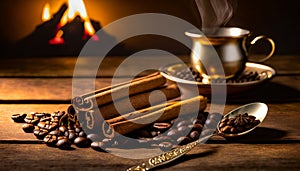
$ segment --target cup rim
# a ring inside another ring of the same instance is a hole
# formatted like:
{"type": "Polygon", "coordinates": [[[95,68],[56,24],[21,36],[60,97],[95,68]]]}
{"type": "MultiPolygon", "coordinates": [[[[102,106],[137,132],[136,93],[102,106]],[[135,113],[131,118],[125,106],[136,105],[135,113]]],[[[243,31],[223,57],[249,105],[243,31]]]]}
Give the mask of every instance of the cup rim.
{"type": "Polygon", "coordinates": [[[203,28],[200,30],[196,29],[192,29],[185,32],[185,35],[194,38],[200,38],[204,37],[209,38],[237,38],[244,37],[250,34],[250,32],[249,30],[238,27],[213,27],[211,28],[203,28]]]}

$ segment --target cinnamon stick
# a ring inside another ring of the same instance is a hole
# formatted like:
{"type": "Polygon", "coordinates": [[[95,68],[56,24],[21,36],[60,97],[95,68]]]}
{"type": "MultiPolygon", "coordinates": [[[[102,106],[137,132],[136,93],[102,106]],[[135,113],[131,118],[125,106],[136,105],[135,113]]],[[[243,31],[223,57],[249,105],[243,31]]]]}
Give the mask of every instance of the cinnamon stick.
{"type": "MultiPolygon", "coordinates": [[[[135,111],[136,110],[137,110],[145,108],[151,106],[149,99],[150,95],[153,97],[151,102],[154,104],[158,104],[166,100],[169,100],[180,96],[180,92],[178,88],[175,84],[171,85],[162,87],[156,90],[160,91],[161,92],[150,91],[133,95],[129,97],[130,102],[135,111]],[[164,93],[164,96],[161,96],[160,93],[164,93]]],[[[106,104],[99,107],[99,111],[100,111],[104,119],[110,119],[118,116],[121,114],[132,112],[131,108],[130,107],[125,105],[128,99],[122,99],[118,100],[113,103],[106,104]],[[118,111],[116,107],[116,106],[118,106],[118,111]]]]}
{"type": "MultiPolygon", "coordinates": [[[[202,111],[206,108],[207,104],[207,100],[205,97],[201,96],[197,96],[192,98],[181,101],[176,102],[164,108],[158,108],[158,110],[154,110],[154,111],[149,113],[145,113],[144,115],[139,114],[135,114],[136,117],[128,120],[121,119],[121,120],[117,122],[112,122],[115,120],[109,120],[109,126],[110,132],[112,128],[114,130],[113,131],[123,135],[139,129],[148,125],[154,122],[155,121],[159,122],[169,120],[178,117],[179,111],[181,115],[185,115],[190,114],[194,112],[202,111]],[[198,105],[198,109],[194,107],[198,105]]],[[[107,127],[102,126],[103,132],[107,132],[107,127]]],[[[153,107],[151,107],[148,109],[150,112],[153,107]]],[[[105,125],[107,124],[106,122],[105,125]]]]}
{"type": "Polygon", "coordinates": [[[115,100],[118,99],[125,97],[154,89],[159,87],[165,84],[166,80],[159,72],[155,72],[155,73],[142,77],[134,79],[130,81],[122,83],[117,85],[106,87],[102,89],[82,95],[82,96],[75,97],[72,102],[77,109],[87,110],[109,103],[113,101],[112,97],[112,93],[115,100]],[[93,103],[95,102],[96,104],[93,103]]]}

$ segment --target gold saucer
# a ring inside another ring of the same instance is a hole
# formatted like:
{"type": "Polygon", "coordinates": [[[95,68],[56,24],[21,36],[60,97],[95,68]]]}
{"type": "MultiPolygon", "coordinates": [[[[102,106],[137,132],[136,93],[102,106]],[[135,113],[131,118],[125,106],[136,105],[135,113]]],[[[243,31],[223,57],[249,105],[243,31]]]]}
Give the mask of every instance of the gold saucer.
{"type": "Polygon", "coordinates": [[[257,73],[257,79],[253,80],[236,81],[232,80],[229,82],[228,80],[218,81],[211,83],[200,82],[195,80],[192,76],[191,71],[190,74],[178,74],[183,72],[189,70],[189,66],[182,64],[175,64],[164,66],[160,68],[161,73],[164,77],[168,79],[168,81],[175,82],[181,86],[183,90],[183,93],[190,90],[189,87],[197,85],[200,95],[211,95],[212,91],[211,87],[214,86],[214,93],[227,93],[227,95],[235,95],[239,93],[245,92],[269,80],[274,77],[276,73],[275,69],[269,66],[261,64],[248,62],[247,61],[245,69],[241,75],[251,72],[253,73],[257,73]],[[224,90],[224,86],[226,86],[225,92],[224,90]]]}

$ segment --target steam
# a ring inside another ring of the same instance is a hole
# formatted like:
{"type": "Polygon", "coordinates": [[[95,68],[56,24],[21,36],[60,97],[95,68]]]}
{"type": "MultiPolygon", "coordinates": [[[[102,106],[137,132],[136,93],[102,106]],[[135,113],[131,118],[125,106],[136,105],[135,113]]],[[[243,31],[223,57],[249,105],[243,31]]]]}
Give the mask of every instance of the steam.
{"type": "Polygon", "coordinates": [[[232,18],[234,10],[237,5],[237,0],[195,0],[196,3],[201,16],[202,24],[202,28],[219,27],[223,26],[232,18]]]}

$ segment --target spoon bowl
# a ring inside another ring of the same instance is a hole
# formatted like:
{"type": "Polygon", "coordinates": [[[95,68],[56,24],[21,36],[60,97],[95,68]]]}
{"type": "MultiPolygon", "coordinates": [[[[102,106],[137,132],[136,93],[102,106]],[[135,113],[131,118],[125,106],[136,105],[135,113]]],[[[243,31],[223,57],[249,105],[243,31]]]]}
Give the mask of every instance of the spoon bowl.
{"type": "Polygon", "coordinates": [[[255,116],[260,122],[260,123],[253,127],[245,131],[238,133],[224,133],[221,131],[220,130],[220,121],[217,126],[217,134],[225,138],[230,138],[242,136],[252,131],[261,124],[267,115],[268,109],[267,105],[264,103],[258,102],[254,102],[256,103],[252,103],[241,106],[233,110],[226,114],[223,118],[235,118],[237,115],[247,113],[250,115],[255,116]]]}

